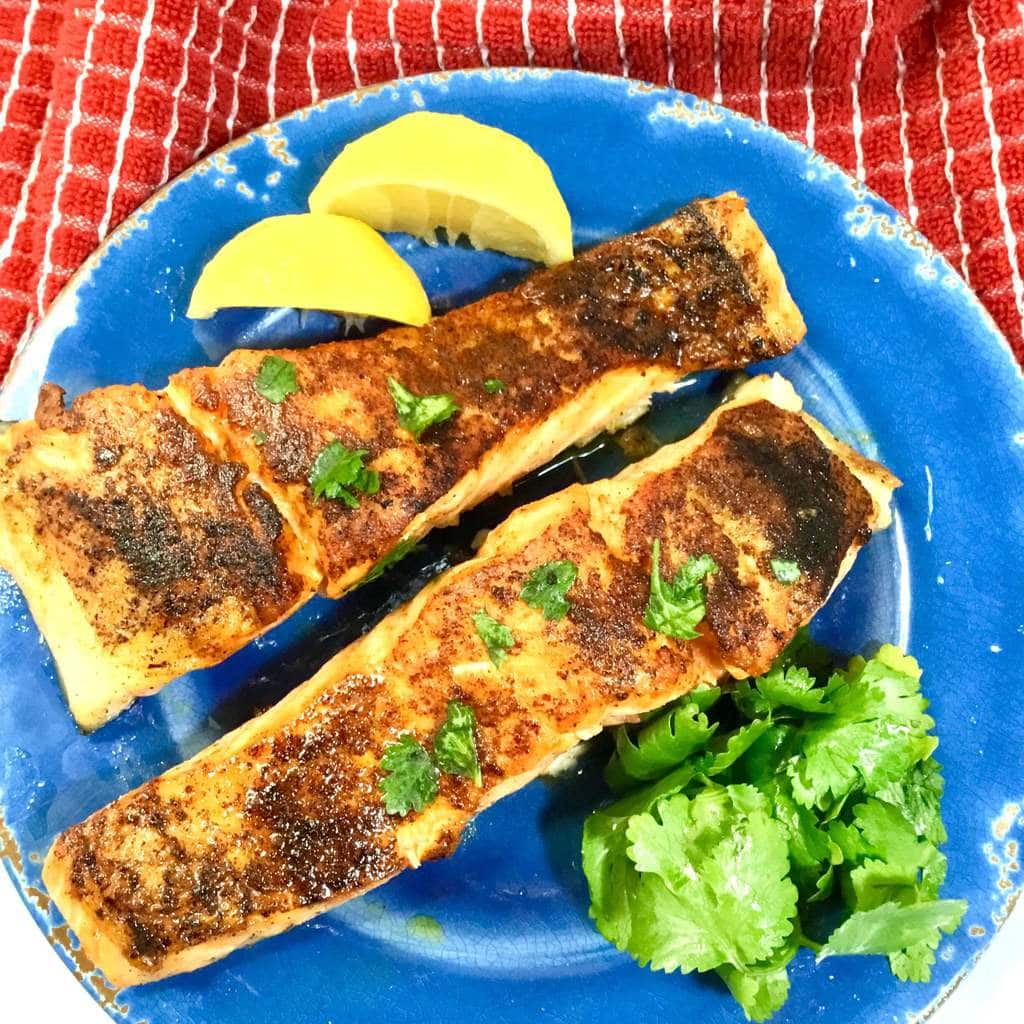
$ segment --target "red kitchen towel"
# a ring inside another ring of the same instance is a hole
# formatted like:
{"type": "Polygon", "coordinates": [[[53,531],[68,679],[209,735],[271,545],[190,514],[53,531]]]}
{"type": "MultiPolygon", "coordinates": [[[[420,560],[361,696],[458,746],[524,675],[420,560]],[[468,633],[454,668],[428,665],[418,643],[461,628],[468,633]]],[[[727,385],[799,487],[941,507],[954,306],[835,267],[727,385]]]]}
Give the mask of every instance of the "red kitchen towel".
{"type": "Polygon", "coordinates": [[[0,0],[0,375],[64,282],[109,231],[160,184],[233,136],[312,101],[384,80],[442,69],[495,65],[572,67],[672,84],[758,117],[821,150],[904,211],[970,282],[1024,362],[1024,7],[1018,0],[468,0],[0,0]]]}

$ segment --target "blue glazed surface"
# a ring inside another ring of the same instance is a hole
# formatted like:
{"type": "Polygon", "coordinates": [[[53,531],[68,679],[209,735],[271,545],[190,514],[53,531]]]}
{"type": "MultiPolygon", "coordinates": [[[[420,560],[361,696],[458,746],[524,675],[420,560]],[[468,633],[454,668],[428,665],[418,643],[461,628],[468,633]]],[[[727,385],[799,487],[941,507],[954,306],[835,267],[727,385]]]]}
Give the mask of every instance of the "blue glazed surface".
{"type": "MultiPolygon", "coordinates": [[[[458,111],[521,135],[547,159],[568,201],[580,246],[650,223],[693,196],[735,189],[744,195],[778,255],[809,328],[806,345],[773,365],[795,382],[811,411],[856,448],[881,459],[903,478],[894,528],[874,539],[814,626],[820,639],[848,652],[886,641],[907,643],[923,664],[946,771],[950,869],[946,893],[971,901],[965,926],[943,945],[932,984],[898,985],[881,958],[796,962],[791,997],[778,1021],[865,1024],[915,1017],[937,1001],[988,943],[1020,887],[1014,843],[1022,834],[1024,716],[1017,681],[1024,658],[1024,512],[1024,394],[1020,373],[989,319],[952,271],[888,207],[820,158],[761,125],[678,94],[580,74],[490,72],[421,79],[326,103],[223,151],[178,181],[125,225],[60,298],[17,365],[0,402],[0,418],[28,416],[44,376],[75,393],[96,385],[137,380],[157,388],[179,367],[216,361],[240,336],[247,345],[324,337],[339,327],[333,317],[234,311],[197,326],[182,317],[202,262],[236,231],[267,214],[297,211],[322,170],[346,141],[412,108],[458,111]]],[[[688,1018],[718,1024],[743,1017],[716,982],[644,972],[604,943],[589,924],[578,850],[582,817],[602,796],[599,773],[583,770],[534,784],[483,814],[452,858],[408,873],[371,895],[198,973],[115,995],[87,968],[82,981],[116,1019],[174,1024],[459,1020],[599,1022],[688,1018]],[[414,920],[417,914],[437,919],[443,934],[414,920]]],[[[48,653],[10,579],[0,576],[0,809],[9,834],[5,866],[68,964],[72,950],[58,917],[40,897],[39,860],[58,831],[199,748],[296,683],[437,568],[464,552],[467,530],[501,518],[507,502],[486,508],[391,576],[338,603],[316,600],[295,618],[220,666],[179,680],[88,739],[77,734],[65,710],[48,653]]],[[[457,247],[434,249],[397,237],[393,244],[416,266],[438,310],[463,302],[526,270],[519,261],[457,247]]],[[[654,430],[666,441],[700,421],[721,382],[699,380],[651,413],[654,430]]],[[[568,483],[571,467],[563,466],[517,490],[516,501],[568,483]]],[[[591,477],[621,465],[612,445],[581,461],[591,477]]]]}

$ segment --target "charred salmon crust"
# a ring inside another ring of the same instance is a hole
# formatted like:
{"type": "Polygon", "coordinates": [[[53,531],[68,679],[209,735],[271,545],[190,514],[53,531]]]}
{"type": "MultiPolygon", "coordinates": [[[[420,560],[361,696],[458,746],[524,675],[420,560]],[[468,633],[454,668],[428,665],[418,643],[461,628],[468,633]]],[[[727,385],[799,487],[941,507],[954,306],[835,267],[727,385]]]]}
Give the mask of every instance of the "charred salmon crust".
{"type": "Polygon", "coordinates": [[[170,672],[176,675],[220,659],[242,636],[256,636],[313,593],[316,579],[295,535],[270,498],[239,463],[223,459],[210,443],[174,411],[165,397],[137,386],[104,388],[82,395],[66,408],[60,388],[44,386],[35,423],[16,424],[7,435],[8,446],[0,460],[0,562],[12,570],[51,645],[73,713],[87,726],[96,725],[123,706],[119,682],[145,693],[170,672]]]}
{"type": "Polygon", "coordinates": [[[411,542],[508,485],[564,448],[638,415],[651,395],[693,370],[741,366],[788,351],[805,331],[771,250],[739,197],[732,194],[692,203],[662,223],[599,246],[571,263],[539,272],[517,287],[437,318],[420,329],[400,328],[366,341],[348,341],[277,352],[236,350],[218,367],[182,371],[159,396],[137,388],[105,388],[81,397],[66,411],[58,389],[43,390],[36,422],[18,424],[0,440],[0,561],[21,584],[40,630],[50,643],[74,716],[85,729],[99,726],[131,702],[189,670],[219,662],[290,613],[317,591],[337,597],[360,580],[401,541],[411,542]],[[358,507],[313,495],[308,478],[315,460],[333,441],[365,453],[366,466],[379,475],[379,491],[357,495],[358,507]],[[459,412],[415,438],[400,425],[387,383],[392,379],[418,395],[450,393],[459,412]],[[273,404],[253,386],[268,354],[289,360],[300,390],[273,404]],[[493,394],[484,384],[498,378],[504,387],[493,394]]]}
{"type": "Polygon", "coordinates": [[[654,454],[607,481],[572,488],[520,509],[489,535],[476,558],[444,574],[265,714],[59,836],[44,865],[45,883],[89,956],[116,984],[137,984],[201,966],[249,943],[284,930],[391,878],[402,869],[452,852],[468,820],[482,808],[526,783],[561,754],[605,726],[660,706],[702,683],[762,672],[826,599],[872,531],[886,526],[894,477],[843,447],[801,411],[794,391],[780,378],[757,378],[688,439],[654,454]],[[379,789],[381,752],[405,731],[429,746],[453,698],[474,708],[483,785],[442,774],[438,799],[404,819],[386,812],[379,789]],[[654,539],[661,540],[662,573],[669,574],[690,556],[709,552],[720,567],[707,584],[707,613],[696,640],[680,642],[649,630],[643,623],[654,539]],[[524,582],[538,564],[570,559],[578,568],[566,617],[550,621],[519,598],[524,582]],[[512,631],[513,645],[499,667],[489,659],[471,616],[482,609],[512,631]],[[777,581],[769,566],[777,556],[800,561],[801,575],[791,586],[777,581]]]}

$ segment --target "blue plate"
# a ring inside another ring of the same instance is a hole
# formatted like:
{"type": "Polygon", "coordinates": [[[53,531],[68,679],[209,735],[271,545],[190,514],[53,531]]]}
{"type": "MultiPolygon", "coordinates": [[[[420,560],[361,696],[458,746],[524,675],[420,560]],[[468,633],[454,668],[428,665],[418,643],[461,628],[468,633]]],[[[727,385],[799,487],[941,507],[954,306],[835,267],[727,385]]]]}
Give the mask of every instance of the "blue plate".
{"type": "MultiPolygon", "coordinates": [[[[946,893],[971,901],[965,926],[944,944],[930,985],[899,985],[881,958],[833,960],[817,969],[806,953],[796,960],[791,999],[777,1020],[873,1024],[926,1010],[962,976],[991,938],[1019,889],[1016,840],[1024,829],[1023,705],[1017,686],[1023,658],[1024,393],[1018,368],[988,316],[945,262],[891,208],[820,157],[758,123],[678,93],[580,74],[489,71],[416,79],[332,100],[237,141],[172,183],[116,232],[60,297],[17,362],[0,404],[3,419],[26,417],[44,377],[75,393],[97,385],[138,380],[157,388],[179,367],[215,361],[238,339],[253,345],[328,336],[340,328],[332,316],[236,311],[196,325],[182,317],[202,263],[231,235],[266,214],[299,211],[322,170],[346,142],[404,112],[420,108],[463,113],[524,137],[549,162],[573,215],[578,246],[649,224],[695,195],[735,189],[744,195],[778,255],[809,328],[806,344],[773,366],[793,379],[814,414],[864,452],[883,461],[903,479],[893,529],[875,538],[815,624],[819,637],[842,651],[858,651],[888,640],[909,646],[923,664],[946,771],[950,869],[946,893]]],[[[504,515],[508,501],[480,510],[463,530],[436,535],[414,564],[339,603],[320,601],[219,667],[185,677],[89,738],[78,735],[64,707],[50,658],[12,582],[0,581],[0,843],[7,869],[59,953],[119,1020],[239,1024],[334,1020],[408,1022],[452,1020],[601,1022],[670,1019],[734,1022],[742,1015],[715,981],[645,972],[607,945],[590,925],[579,859],[580,822],[602,793],[593,768],[536,783],[481,816],[453,858],[407,873],[378,892],[190,976],[116,994],[82,959],[41,890],[39,861],[58,831],[200,748],[293,685],[439,567],[465,554],[466,531],[504,515]]],[[[434,249],[397,237],[393,244],[416,266],[438,310],[463,302],[528,269],[517,261],[459,247],[434,249]]],[[[707,412],[720,381],[702,379],[652,413],[652,427],[663,440],[679,435],[707,412]]],[[[517,501],[563,486],[573,468],[559,463],[516,490],[517,501]]],[[[590,476],[613,471],[623,461],[613,443],[576,457],[590,476]]]]}

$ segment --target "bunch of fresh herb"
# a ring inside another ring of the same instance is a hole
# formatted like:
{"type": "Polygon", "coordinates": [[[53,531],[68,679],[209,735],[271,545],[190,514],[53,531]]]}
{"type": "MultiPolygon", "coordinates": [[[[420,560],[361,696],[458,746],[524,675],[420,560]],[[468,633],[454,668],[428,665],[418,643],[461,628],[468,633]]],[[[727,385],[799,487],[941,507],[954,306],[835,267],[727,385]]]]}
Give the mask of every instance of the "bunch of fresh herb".
{"type": "Polygon", "coordinates": [[[955,930],[967,907],[963,901],[938,899],[947,864],[940,847],[947,837],[940,816],[942,781],[916,661],[889,645],[870,659],[854,658],[845,669],[828,672],[829,656],[802,632],[767,674],[738,684],[727,696],[717,689],[703,688],[636,726],[620,727],[605,778],[620,799],[588,816],[584,829],[583,864],[590,888],[592,916],[604,937],[656,971],[717,971],[751,1020],[765,1021],[785,1003],[789,986],[787,966],[802,945],[815,951],[819,959],[838,954],[885,954],[898,979],[927,981],[942,933],[955,930]]]}

